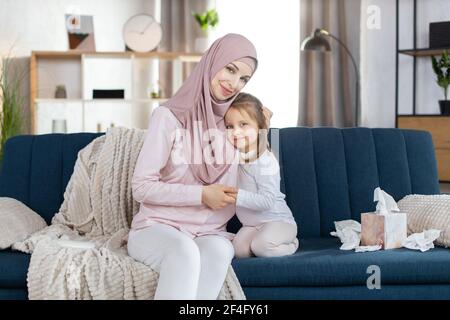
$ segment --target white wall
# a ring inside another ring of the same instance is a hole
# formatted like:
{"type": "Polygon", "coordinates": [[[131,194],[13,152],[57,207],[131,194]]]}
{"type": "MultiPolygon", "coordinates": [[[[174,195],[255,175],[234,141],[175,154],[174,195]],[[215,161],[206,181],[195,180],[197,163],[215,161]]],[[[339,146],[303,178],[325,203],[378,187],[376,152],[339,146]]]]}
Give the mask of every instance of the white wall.
{"type": "Polygon", "coordinates": [[[144,11],[151,13],[152,4],[156,0],[33,0],[0,0],[0,54],[6,54],[13,47],[14,56],[28,56],[32,50],[68,50],[68,41],[64,14],[70,11],[94,16],[94,28],[97,51],[124,51],[124,46],[122,35],[122,28],[127,19],[133,15],[144,11]]]}
{"type": "Polygon", "coordinates": [[[276,1],[272,0],[216,0],[216,5],[219,15],[220,22],[215,31],[211,33],[211,37],[215,39],[228,33],[240,33],[253,42],[257,50],[259,63],[257,71],[244,90],[258,97],[262,103],[275,112],[271,121],[271,127],[296,126],[298,109],[299,89],[300,20],[300,10],[299,1],[293,0],[276,1]]]}
{"type": "Polygon", "coordinates": [[[389,0],[363,0],[361,7],[361,93],[361,125],[369,127],[391,127],[395,126],[395,22],[395,1],[389,0]],[[366,24],[368,17],[367,8],[373,5],[380,7],[380,29],[369,29],[366,24]]]}
{"type": "MultiPolygon", "coordinates": [[[[395,127],[395,70],[396,48],[396,15],[395,0],[363,0],[361,8],[361,67],[362,89],[362,125],[370,127],[395,127]],[[381,15],[381,29],[368,29],[366,25],[367,8],[372,5],[379,6],[381,15]]],[[[439,113],[438,100],[443,98],[442,90],[435,84],[435,76],[432,71],[429,57],[417,58],[416,112],[422,114],[434,114],[439,113]]],[[[450,1],[444,0],[423,0],[418,2],[417,13],[417,48],[423,48],[428,47],[428,33],[429,23],[433,21],[450,21],[450,1]]],[[[399,114],[412,114],[412,83],[413,59],[405,55],[399,55],[399,114]]],[[[400,49],[408,49],[413,47],[413,0],[400,0],[400,28],[399,45],[400,49]]]]}
{"type": "MultiPolygon", "coordinates": [[[[158,0],[35,0],[0,0],[0,57],[7,55],[14,57],[21,57],[15,59],[15,64],[19,69],[28,70],[31,51],[46,50],[52,50],[64,51],[68,49],[68,40],[65,22],[65,13],[75,13],[93,16],[96,51],[124,51],[125,47],[122,35],[122,29],[124,24],[132,15],[143,12],[154,14],[158,20],[160,12],[154,10],[158,0]]],[[[26,120],[24,133],[28,133],[30,124],[29,103],[29,80],[27,77],[23,84],[22,92],[26,100],[24,115],[26,120]]]]}

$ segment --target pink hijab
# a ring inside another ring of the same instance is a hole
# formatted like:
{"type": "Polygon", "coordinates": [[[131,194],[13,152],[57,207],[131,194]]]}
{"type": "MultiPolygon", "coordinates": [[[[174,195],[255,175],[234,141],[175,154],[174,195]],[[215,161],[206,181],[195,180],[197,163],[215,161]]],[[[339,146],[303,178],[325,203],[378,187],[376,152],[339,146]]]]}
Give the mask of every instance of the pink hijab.
{"type": "Polygon", "coordinates": [[[226,101],[216,101],[210,91],[210,84],[215,75],[223,68],[230,63],[237,60],[248,64],[255,72],[257,65],[256,49],[250,41],[241,35],[237,34],[228,34],[216,40],[204,54],[199,63],[173,97],[162,105],[169,108],[181,123],[190,139],[184,139],[190,141],[190,145],[185,145],[190,166],[195,177],[204,184],[211,184],[215,182],[227,171],[234,156],[234,148],[227,142],[224,121],[224,115],[239,92],[226,101]]]}

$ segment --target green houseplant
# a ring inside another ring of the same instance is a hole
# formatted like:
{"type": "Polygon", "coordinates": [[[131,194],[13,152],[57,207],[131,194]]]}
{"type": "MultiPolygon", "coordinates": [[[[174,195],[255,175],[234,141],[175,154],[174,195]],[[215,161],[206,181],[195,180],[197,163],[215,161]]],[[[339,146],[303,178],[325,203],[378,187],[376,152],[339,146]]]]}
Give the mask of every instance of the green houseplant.
{"type": "Polygon", "coordinates": [[[208,31],[213,28],[217,26],[219,22],[219,18],[218,13],[215,9],[211,9],[200,13],[194,12],[192,14],[200,27],[203,33],[203,37],[196,38],[195,43],[195,52],[204,52],[209,46],[208,31]]]}
{"type": "Polygon", "coordinates": [[[24,74],[20,72],[13,73],[12,62],[12,58],[7,57],[0,60],[0,127],[0,163],[3,159],[4,149],[5,142],[11,137],[22,133],[23,125],[23,117],[22,113],[25,101],[25,100],[21,93],[21,84],[24,78],[24,74]]]}
{"type": "Polygon", "coordinates": [[[202,13],[196,13],[194,12],[192,13],[194,17],[205,34],[206,36],[209,28],[214,28],[219,22],[219,18],[218,13],[215,9],[211,9],[207,11],[202,13]]]}
{"type": "Polygon", "coordinates": [[[439,86],[443,89],[444,93],[445,100],[439,100],[440,108],[442,115],[450,115],[450,101],[447,100],[448,94],[448,89],[450,85],[450,58],[446,49],[439,60],[433,56],[431,57],[432,61],[432,67],[437,77],[436,81],[439,86]]]}

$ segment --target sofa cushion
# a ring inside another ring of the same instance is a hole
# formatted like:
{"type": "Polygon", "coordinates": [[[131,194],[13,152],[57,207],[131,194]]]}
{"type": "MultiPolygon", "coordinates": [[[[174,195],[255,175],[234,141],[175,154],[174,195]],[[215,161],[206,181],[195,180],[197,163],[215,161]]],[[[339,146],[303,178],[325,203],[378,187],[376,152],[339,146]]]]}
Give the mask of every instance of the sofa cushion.
{"type": "Polygon", "coordinates": [[[381,285],[386,284],[424,284],[443,283],[450,284],[450,250],[443,248],[435,248],[424,253],[403,248],[391,250],[384,250],[372,252],[356,253],[352,251],[338,250],[341,244],[338,238],[301,239],[299,251],[291,256],[272,258],[252,258],[234,259],[232,263],[237,276],[243,286],[255,287],[298,286],[337,286],[366,285],[368,277],[373,273],[367,273],[367,268],[371,265],[376,265],[380,267],[381,285]]]}
{"type": "Polygon", "coordinates": [[[417,233],[421,233],[425,230],[434,229],[441,230],[441,233],[434,243],[441,246],[450,247],[450,195],[409,195],[398,202],[398,206],[401,211],[407,213],[408,230],[408,234],[417,233]]]}
{"type": "Polygon", "coordinates": [[[36,232],[46,227],[47,225],[43,218],[18,200],[7,197],[0,197],[0,249],[5,249],[10,247],[13,243],[24,240],[36,232]]]}
{"type": "Polygon", "coordinates": [[[31,255],[20,252],[8,249],[6,250],[0,250],[0,288],[27,288],[27,273],[31,255]]]}

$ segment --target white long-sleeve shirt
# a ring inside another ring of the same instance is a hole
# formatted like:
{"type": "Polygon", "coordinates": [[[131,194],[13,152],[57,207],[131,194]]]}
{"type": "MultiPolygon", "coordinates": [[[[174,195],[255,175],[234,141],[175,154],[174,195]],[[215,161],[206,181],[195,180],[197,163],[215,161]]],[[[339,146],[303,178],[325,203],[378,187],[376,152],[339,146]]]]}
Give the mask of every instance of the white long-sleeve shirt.
{"type": "Polygon", "coordinates": [[[266,150],[259,158],[250,163],[240,164],[238,170],[238,192],[236,204],[236,213],[243,226],[257,226],[265,222],[280,221],[294,224],[296,223],[290,210],[285,201],[285,196],[280,190],[280,170],[278,162],[272,152],[266,150]]]}

